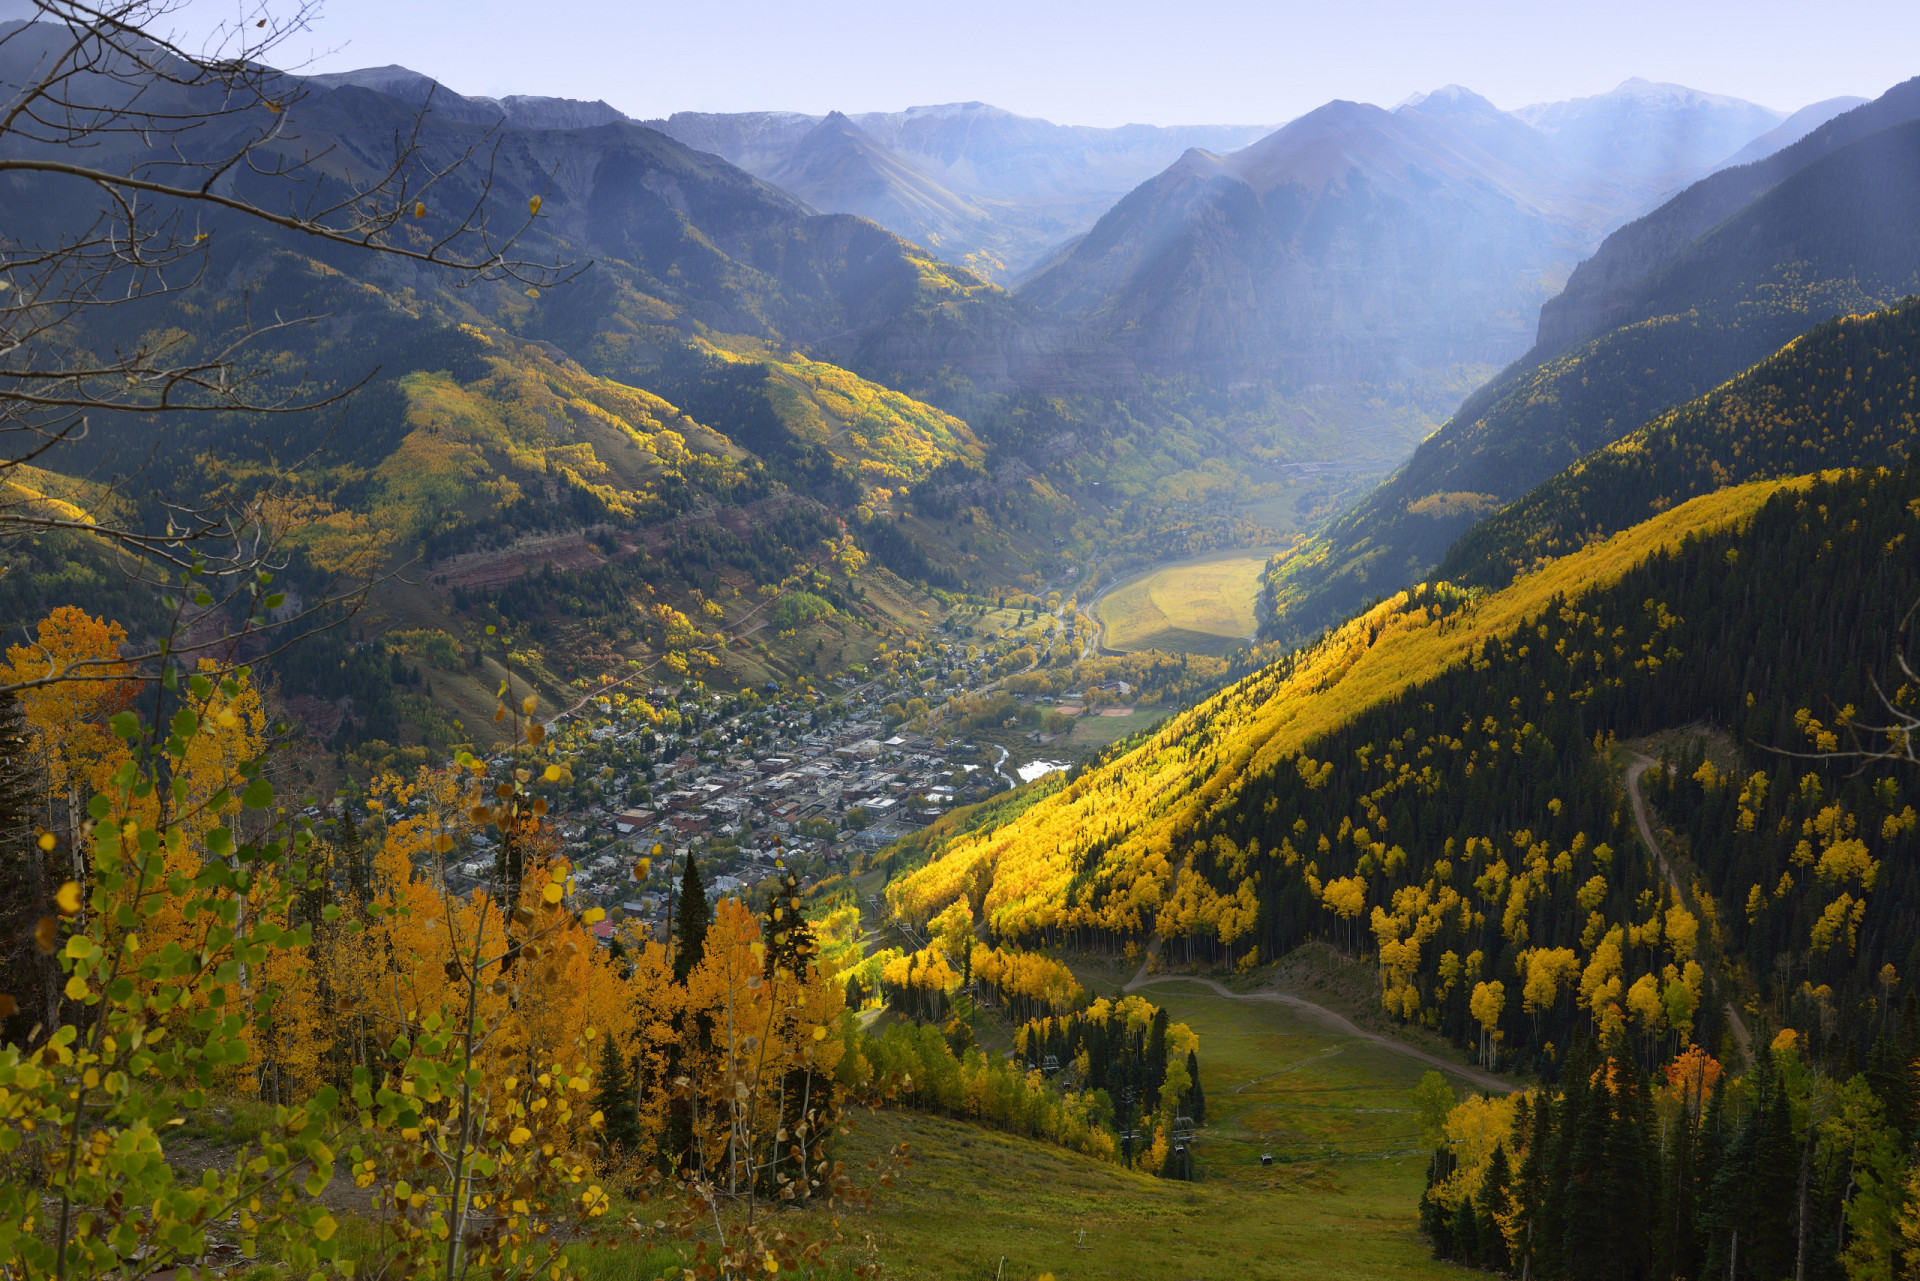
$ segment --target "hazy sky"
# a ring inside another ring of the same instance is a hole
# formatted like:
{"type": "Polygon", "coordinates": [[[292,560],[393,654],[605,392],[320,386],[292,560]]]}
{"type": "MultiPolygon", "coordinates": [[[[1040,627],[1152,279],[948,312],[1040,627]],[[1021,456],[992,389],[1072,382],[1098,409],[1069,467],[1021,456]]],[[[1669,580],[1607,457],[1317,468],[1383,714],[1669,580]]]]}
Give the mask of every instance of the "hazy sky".
{"type": "Polygon", "coordinates": [[[1327,0],[1262,3],[1241,0],[686,0],[327,0],[311,41],[321,71],[402,62],[463,92],[601,98],[638,117],[688,110],[876,110],[976,99],[1065,124],[1279,122],[1335,97],[1392,105],[1415,91],[1460,82],[1505,107],[1603,92],[1633,74],[1741,97],[1786,110],[1842,93],[1873,96],[1920,71],[1920,0],[1853,0],[1826,4],[1778,0],[1327,0]]]}

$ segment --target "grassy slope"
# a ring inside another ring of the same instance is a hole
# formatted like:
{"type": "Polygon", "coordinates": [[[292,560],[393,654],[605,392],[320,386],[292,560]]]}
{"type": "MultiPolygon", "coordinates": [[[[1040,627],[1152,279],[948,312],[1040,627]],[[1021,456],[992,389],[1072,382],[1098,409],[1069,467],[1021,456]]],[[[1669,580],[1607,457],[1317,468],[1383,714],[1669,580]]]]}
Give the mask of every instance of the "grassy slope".
{"type": "Polygon", "coordinates": [[[1242,778],[1259,776],[1363,710],[1458,665],[1485,639],[1512,633],[1559,595],[1571,597],[1615,581],[1631,566],[1693,534],[1741,523],[1785,482],[1757,482],[1704,496],[1524,576],[1510,588],[1454,610],[1439,622],[1404,592],[1347,623],[1319,644],[1249,678],[1177,717],[1145,743],[1036,805],[1015,822],[954,841],[941,858],[889,888],[896,908],[922,918],[953,900],[983,861],[996,867],[986,909],[1002,932],[1024,931],[1073,920],[1070,887],[1088,878],[1110,888],[1132,885],[1097,909],[1100,924],[1137,929],[1139,904],[1157,902],[1170,890],[1176,873],[1175,842],[1208,808],[1232,804],[1242,778]],[[1087,832],[1105,834],[1106,845],[1091,870],[1078,865],[1087,832]]]}
{"type": "Polygon", "coordinates": [[[870,1213],[844,1217],[852,1258],[877,1257],[889,1276],[907,1279],[993,1277],[1004,1254],[1007,1278],[1132,1278],[1148,1275],[1177,1278],[1438,1277],[1454,1273],[1430,1258],[1415,1224],[1426,1159],[1408,1094],[1422,1070],[1418,1064],[1277,1006],[1234,1001],[1169,984],[1154,988],[1152,998],[1199,1032],[1210,1123],[1197,1146],[1204,1180],[1188,1185],[1148,1178],[1079,1155],[961,1123],[907,1113],[861,1114],[847,1154],[864,1160],[901,1141],[911,1144],[915,1162],[870,1213]],[[1277,1158],[1272,1168],[1258,1164],[1266,1150],[1277,1158]]]}

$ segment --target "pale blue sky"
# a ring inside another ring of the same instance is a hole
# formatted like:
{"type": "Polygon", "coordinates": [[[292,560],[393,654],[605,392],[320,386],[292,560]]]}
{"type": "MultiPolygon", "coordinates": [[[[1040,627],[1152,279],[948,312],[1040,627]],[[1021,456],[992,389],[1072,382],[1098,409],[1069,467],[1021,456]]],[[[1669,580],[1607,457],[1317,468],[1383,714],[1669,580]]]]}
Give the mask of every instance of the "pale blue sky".
{"type": "Polygon", "coordinates": [[[402,62],[470,94],[532,93],[605,100],[637,117],[683,110],[888,110],[918,104],[977,99],[1066,124],[1278,122],[1336,97],[1393,105],[1414,91],[1460,82],[1505,107],[1604,92],[1633,74],[1741,97],[1786,111],[1837,94],[1875,95],[1920,71],[1920,0],[1853,0],[1821,4],[1755,0],[1535,0],[1322,0],[1316,2],[1080,0],[574,0],[327,0],[312,39],[299,45],[320,52],[317,71],[402,62]]]}

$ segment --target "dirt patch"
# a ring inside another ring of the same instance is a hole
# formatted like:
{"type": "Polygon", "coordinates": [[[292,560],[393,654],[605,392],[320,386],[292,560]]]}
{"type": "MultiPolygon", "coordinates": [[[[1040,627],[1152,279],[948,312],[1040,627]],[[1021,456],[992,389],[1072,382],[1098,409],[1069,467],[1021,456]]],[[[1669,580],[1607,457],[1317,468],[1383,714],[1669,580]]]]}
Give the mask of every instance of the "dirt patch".
{"type": "Polygon", "coordinates": [[[1702,723],[1696,723],[1654,733],[1639,739],[1622,742],[1619,746],[1658,760],[1664,752],[1678,755],[1685,748],[1704,749],[1707,758],[1719,770],[1725,773],[1744,774],[1744,763],[1737,741],[1724,729],[1702,723]]]}

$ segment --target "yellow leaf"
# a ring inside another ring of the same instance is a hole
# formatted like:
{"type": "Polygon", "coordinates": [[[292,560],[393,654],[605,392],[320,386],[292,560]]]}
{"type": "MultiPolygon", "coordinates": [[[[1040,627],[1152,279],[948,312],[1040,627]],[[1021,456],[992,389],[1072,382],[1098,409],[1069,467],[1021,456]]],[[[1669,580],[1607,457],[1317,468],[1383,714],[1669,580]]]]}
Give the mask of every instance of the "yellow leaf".
{"type": "Polygon", "coordinates": [[[529,205],[530,215],[538,216],[543,202],[542,197],[538,195],[533,195],[529,201],[529,205]]]}
{"type": "Polygon", "coordinates": [[[529,695],[522,701],[521,708],[523,714],[530,715],[537,709],[537,696],[529,695]]]}
{"type": "Polygon", "coordinates": [[[75,935],[69,939],[65,952],[66,957],[77,959],[85,959],[92,954],[93,948],[91,939],[85,935],[75,935]]]}
{"type": "Polygon", "coordinates": [[[556,765],[549,764],[543,771],[543,777],[546,782],[551,783],[558,782],[562,776],[562,771],[560,767],[556,765]]]}
{"type": "Polygon", "coordinates": [[[563,888],[557,884],[548,884],[543,891],[543,900],[550,904],[556,904],[560,902],[564,893],[563,888]]]}
{"type": "Polygon", "coordinates": [[[313,1225],[312,1230],[316,1238],[323,1241],[330,1239],[337,1229],[337,1221],[330,1215],[324,1215],[313,1225]]]}
{"type": "Polygon", "coordinates": [[[65,995],[68,999],[79,1000],[84,999],[89,993],[88,986],[84,978],[77,974],[70,978],[65,987],[65,995]]]}
{"type": "Polygon", "coordinates": [[[514,1128],[509,1137],[509,1141],[515,1145],[521,1145],[527,1142],[531,1136],[531,1131],[526,1127],[520,1126],[514,1128]]]}
{"type": "Polygon", "coordinates": [[[427,210],[423,202],[416,202],[413,210],[415,219],[424,218],[427,210]]]}
{"type": "Polygon", "coordinates": [[[38,839],[39,848],[44,852],[49,852],[53,851],[57,843],[56,838],[50,833],[43,833],[38,839]]]}
{"type": "Polygon", "coordinates": [[[827,1030],[824,1025],[818,1025],[814,1028],[813,1035],[813,1039],[817,1041],[826,1038],[827,1030]]]}
{"type": "Polygon", "coordinates": [[[598,922],[605,918],[605,909],[596,906],[587,910],[582,916],[582,921],[590,925],[598,922]]]}
{"type": "MultiPolygon", "coordinates": [[[[63,915],[74,915],[79,912],[81,905],[81,891],[77,882],[69,881],[62,885],[55,896],[56,904],[63,915]]],[[[51,848],[52,837],[43,837],[43,848],[51,848]]]]}

